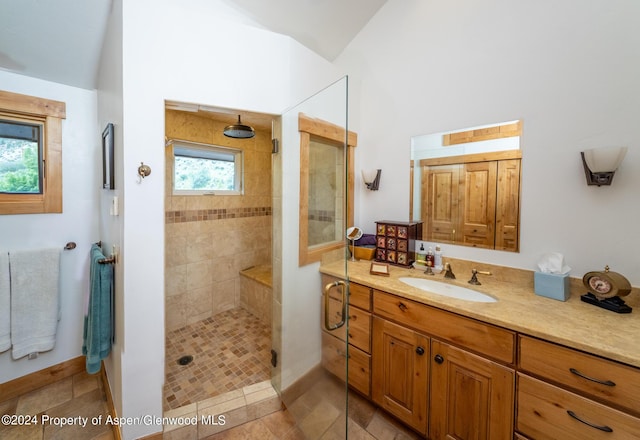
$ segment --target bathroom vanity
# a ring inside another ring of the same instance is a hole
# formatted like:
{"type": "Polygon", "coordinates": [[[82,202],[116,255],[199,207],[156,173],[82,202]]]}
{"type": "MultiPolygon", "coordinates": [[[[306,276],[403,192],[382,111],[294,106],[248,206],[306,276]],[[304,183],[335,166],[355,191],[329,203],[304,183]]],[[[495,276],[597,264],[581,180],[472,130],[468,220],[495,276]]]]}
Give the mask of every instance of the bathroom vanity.
{"type": "MultiPolygon", "coordinates": [[[[421,270],[392,267],[388,278],[369,274],[370,261],[349,262],[350,293],[348,325],[332,331],[323,330],[323,367],[345,380],[345,339],[348,345],[350,387],[430,439],[460,438],[515,439],[581,439],[640,438],[640,343],[640,321],[634,314],[620,315],[580,302],[581,282],[573,280],[570,300],[563,302],[534,295],[532,272],[447,258],[457,276],[457,280],[445,280],[442,274],[428,277],[421,270]],[[472,302],[433,294],[408,285],[399,280],[403,277],[428,278],[477,290],[496,299],[493,303],[472,302]],[[492,271],[492,276],[478,276],[482,284],[476,287],[467,284],[473,268],[492,271]]],[[[339,278],[345,263],[321,265],[323,287],[339,278]]],[[[342,304],[338,289],[329,289],[331,315],[340,316],[342,304]]],[[[640,292],[635,288],[627,301],[631,307],[640,307],[640,292]]]]}

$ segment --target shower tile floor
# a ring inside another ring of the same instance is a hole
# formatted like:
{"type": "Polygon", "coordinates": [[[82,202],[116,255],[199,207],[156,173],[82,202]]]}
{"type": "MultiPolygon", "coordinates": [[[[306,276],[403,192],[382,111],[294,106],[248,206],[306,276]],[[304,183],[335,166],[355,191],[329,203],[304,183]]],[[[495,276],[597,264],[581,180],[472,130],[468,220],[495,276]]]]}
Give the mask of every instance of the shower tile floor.
{"type": "Polygon", "coordinates": [[[270,363],[271,329],[256,317],[242,308],[238,308],[221,313],[209,318],[170,332],[166,336],[164,406],[165,411],[177,408],[253,384],[270,379],[270,363]],[[193,361],[186,365],[180,365],[178,361],[182,356],[193,355],[193,361]]]}

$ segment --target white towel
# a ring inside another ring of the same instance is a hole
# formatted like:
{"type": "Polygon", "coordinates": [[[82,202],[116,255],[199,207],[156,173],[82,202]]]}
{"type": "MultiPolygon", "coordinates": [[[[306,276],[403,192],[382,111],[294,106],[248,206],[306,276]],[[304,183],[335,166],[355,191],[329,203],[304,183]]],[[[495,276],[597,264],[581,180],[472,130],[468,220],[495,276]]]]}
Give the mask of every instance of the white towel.
{"type": "Polygon", "coordinates": [[[18,359],[31,353],[47,351],[54,348],[58,320],[59,300],[59,269],[60,249],[45,249],[43,250],[9,252],[11,280],[11,338],[13,346],[12,357],[18,359]]]}
{"type": "Polygon", "coordinates": [[[10,335],[11,331],[10,308],[10,291],[9,264],[8,253],[6,252],[0,252],[0,354],[11,347],[11,340],[10,335]]]}

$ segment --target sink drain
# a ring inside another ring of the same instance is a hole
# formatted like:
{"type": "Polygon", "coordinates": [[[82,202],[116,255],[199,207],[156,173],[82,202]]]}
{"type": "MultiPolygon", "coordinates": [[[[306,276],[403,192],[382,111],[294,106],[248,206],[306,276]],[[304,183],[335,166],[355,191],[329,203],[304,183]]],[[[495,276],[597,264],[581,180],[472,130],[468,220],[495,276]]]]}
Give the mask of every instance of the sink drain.
{"type": "Polygon", "coordinates": [[[190,364],[193,360],[193,356],[189,355],[185,355],[185,356],[180,357],[177,362],[180,365],[184,366],[190,364]]]}

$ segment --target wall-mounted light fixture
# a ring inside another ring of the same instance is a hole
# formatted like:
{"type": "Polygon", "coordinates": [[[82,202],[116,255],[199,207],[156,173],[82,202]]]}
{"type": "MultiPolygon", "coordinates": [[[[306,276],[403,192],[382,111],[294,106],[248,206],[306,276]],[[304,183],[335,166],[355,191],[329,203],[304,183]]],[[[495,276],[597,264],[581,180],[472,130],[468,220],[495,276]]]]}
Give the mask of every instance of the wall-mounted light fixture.
{"type": "Polygon", "coordinates": [[[611,185],[612,180],[615,172],[626,155],[627,147],[614,147],[612,148],[599,148],[587,150],[581,153],[583,164],[588,185],[611,185]]]}
{"type": "Polygon", "coordinates": [[[376,170],[362,170],[362,174],[363,180],[368,190],[374,190],[372,191],[378,190],[379,186],[380,179],[381,173],[381,168],[376,170]]]}

